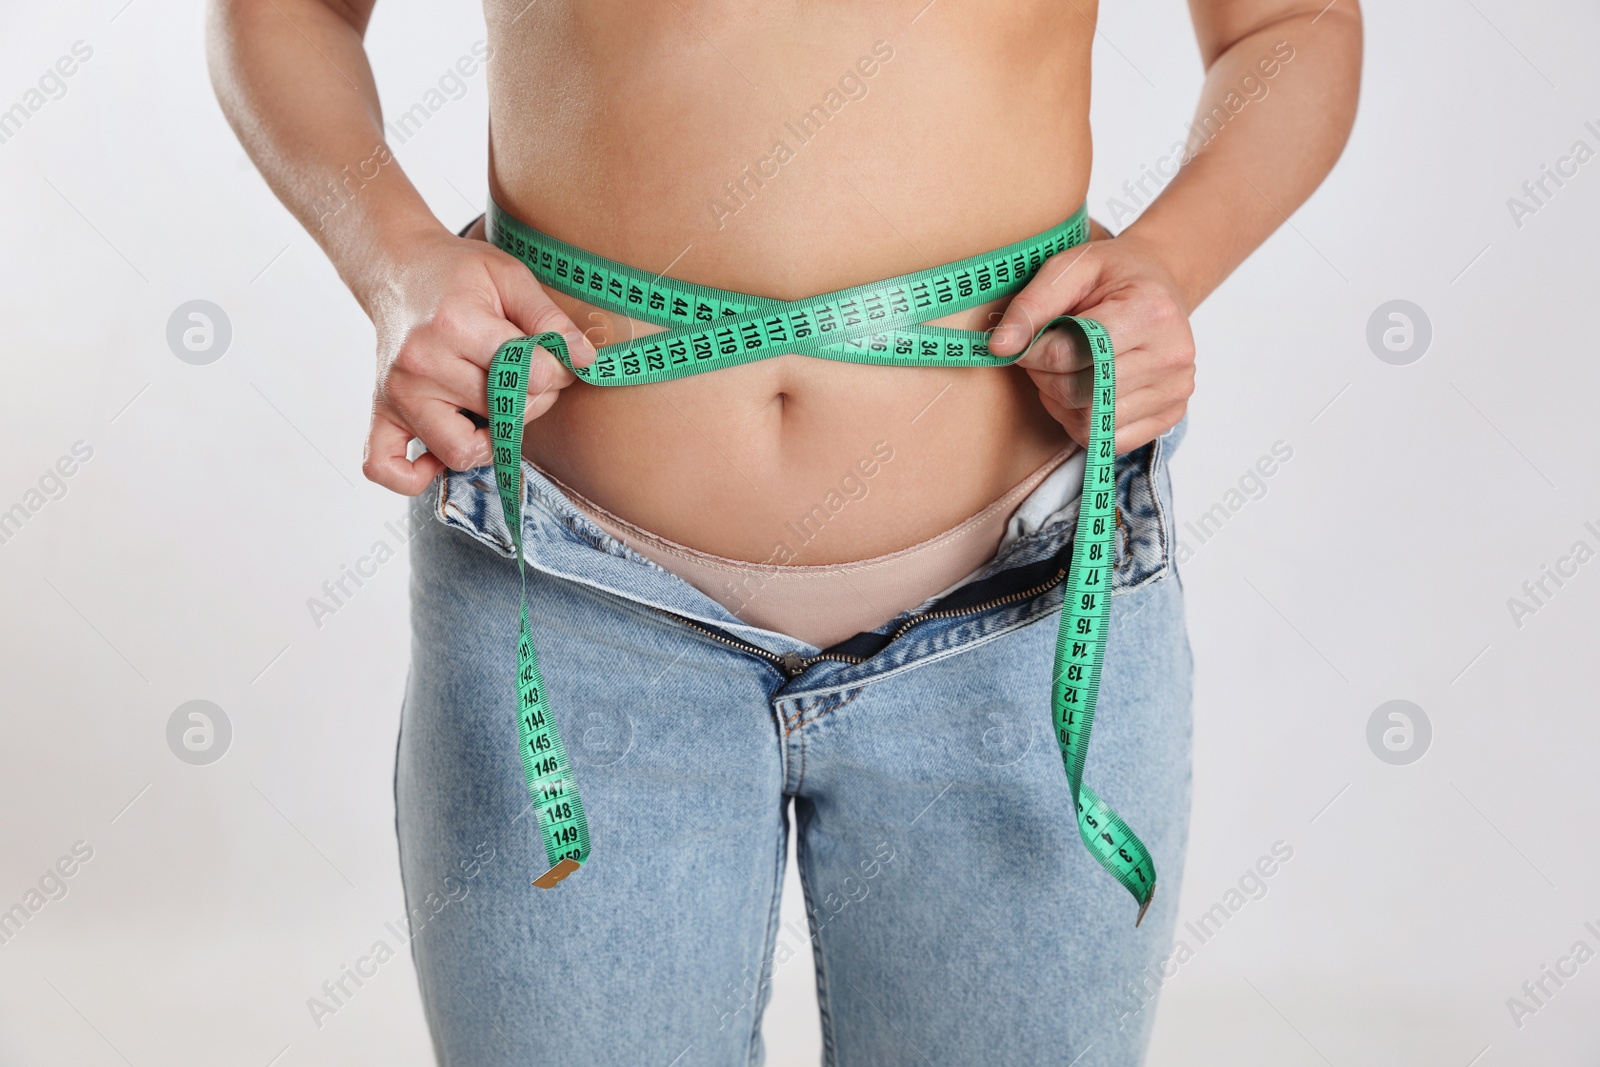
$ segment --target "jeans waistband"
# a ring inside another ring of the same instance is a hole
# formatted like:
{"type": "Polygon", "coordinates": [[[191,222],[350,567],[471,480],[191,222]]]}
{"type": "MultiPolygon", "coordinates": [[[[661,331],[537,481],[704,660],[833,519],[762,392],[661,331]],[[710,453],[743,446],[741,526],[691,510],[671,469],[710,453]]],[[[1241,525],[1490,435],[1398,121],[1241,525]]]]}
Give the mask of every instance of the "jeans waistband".
{"type": "MultiPolygon", "coordinates": [[[[1054,517],[1000,551],[969,583],[931,603],[895,617],[882,626],[822,651],[786,635],[745,623],[703,593],[638,554],[596,525],[539,471],[524,462],[523,535],[526,561],[534,570],[617,596],[641,608],[678,616],[720,636],[754,645],[776,657],[839,654],[838,669],[852,675],[850,659],[874,659],[874,670],[1023,624],[1058,608],[1062,593],[1050,577],[1068,564],[1075,508],[1054,517]],[[877,658],[892,648],[888,661],[877,658]]],[[[1169,479],[1165,462],[1185,430],[1183,422],[1163,436],[1118,459],[1119,521],[1112,595],[1121,595],[1167,576],[1174,568],[1169,479]]],[[[437,492],[418,499],[431,518],[463,532],[509,560],[515,553],[494,487],[492,467],[442,473],[437,492]]]]}

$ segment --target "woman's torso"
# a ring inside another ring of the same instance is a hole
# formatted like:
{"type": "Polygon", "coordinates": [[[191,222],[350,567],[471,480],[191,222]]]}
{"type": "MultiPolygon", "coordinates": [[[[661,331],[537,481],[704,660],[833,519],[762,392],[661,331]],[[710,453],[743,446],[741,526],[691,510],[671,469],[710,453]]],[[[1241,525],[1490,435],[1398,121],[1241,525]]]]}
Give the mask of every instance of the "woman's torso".
{"type": "MultiPolygon", "coordinates": [[[[1062,221],[1084,201],[1091,159],[1088,107],[1094,4],[863,3],[845,0],[816,4],[489,0],[492,194],[505,210],[538,228],[600,255],[693,282],[788,300],[917,270],[1005,245],[1062,221]]],[[[1067,440],[1022,370],[865,367],[792,355],[656,385],[606,389],[576,383],[527,431],[526,455],[586,497],[639,526],[706,552],[751,561],[771,560],[788,523],[831,500],[827,529],[782,562],[810,564],[850,561],[897,550],[944,531],[979,511],[1061,449],[1067,440]]],[[[600,345],[655,331],[552,291],[552,297],[600,345]]],[[[989,327],[995,305],[936,321],[973,330],[989,327]]]]}

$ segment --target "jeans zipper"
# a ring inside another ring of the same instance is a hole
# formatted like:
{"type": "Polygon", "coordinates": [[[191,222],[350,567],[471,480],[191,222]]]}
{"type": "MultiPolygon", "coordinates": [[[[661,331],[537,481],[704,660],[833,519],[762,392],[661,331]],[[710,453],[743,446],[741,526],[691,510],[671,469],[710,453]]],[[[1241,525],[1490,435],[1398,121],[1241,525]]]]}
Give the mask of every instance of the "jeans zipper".
{"type": "MultiPolygon", "coordinates": [[[[766,660],[785,672],[792,679],[820,661],[829,660],[858,665],[866,661],[863,657],[825,652],[813,657],[803,657],[793,652],[778,655],[749,643],[723,636],[685,617],[658,608],[663,614],[720,643],[766,660]]],[[[898,639],[915,626],[927,620],[959,617],[978,613],[1040,595],[1061,583],[1067,575],[1067,568],[1060,568],[1052,578],[1031,588],[988,600],[965,608],[928,612],[906,620],[888,638],[884,647],[898,639]]]]}

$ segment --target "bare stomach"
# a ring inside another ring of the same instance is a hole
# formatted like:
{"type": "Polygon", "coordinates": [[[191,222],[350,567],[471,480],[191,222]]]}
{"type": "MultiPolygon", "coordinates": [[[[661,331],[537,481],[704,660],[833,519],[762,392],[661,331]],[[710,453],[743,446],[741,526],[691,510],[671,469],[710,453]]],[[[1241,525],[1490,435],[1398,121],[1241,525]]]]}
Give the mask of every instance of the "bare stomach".
{"type": "MultiPolygon", "coordinates": [[[[516,17],[526,0],[490,0],[491,188],[500,206],[530,224],[601,255],[689,281],[788,300],[913,271],[1002,246],[1060,222],[1083,201],[1090,161],[1087,107],[1089,23],[1048,3],[951,9],[848,4],[799,15],[793,6],[634,5],[615,0],[547,0],[516,17]]],[[[703,551],[742,560],[814,564],[852,561],[904,548],[955,526],[1003,494],[1068,443],[1023,370],[870,367],[785,354],[723,371],[649,386],[602,388],[576,383],[526,432],[526,456],[581,494],[635,524],[703,551]],[[821,533],[798,547],[784,530],[821,504],[831,517],[821,533]]],[[[551,295],[598,346],[655,331],[553,291],[551,295]]],[[[1001,304],[938,320],[940,324],[985,330],[1001,304]]]]}

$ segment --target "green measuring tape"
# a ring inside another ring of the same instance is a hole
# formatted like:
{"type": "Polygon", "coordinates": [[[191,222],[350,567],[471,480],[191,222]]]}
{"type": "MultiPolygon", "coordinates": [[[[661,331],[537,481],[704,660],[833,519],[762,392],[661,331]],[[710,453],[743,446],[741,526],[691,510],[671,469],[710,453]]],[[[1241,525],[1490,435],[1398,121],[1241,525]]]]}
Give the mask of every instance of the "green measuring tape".
{"type": "MultiPolygon", "coordinates": [[[[578,249],[529,227],[490,205],[488,239],[527,264],[539,282],[598,307],[664,328],[643,338],[603,347],[590,367],[576,368],[559,332],[514,339],[499,347],[489,367],[488,403],[496,485],[516,550],[522,593],[517,669],[519,743],[529,793],[550,868],[532,884],[548,889],[578,869],[590,853],[584,808],[544,688],[531,633],[521,535],[523,420],[531,360],[542,347],[586,382],[602,386],[649,384],[789,353],[857,363],[904,366],[1006,366],[1022,358],[990,355],[986,333],[927,326],[922,323],[1020,291],[1049,257],[1088,240],[1086,208],[1052,229],[999,250],[888,280],[790,302],[701,286],[638,270],[578,249]]],[[[1097,861],[1136,897],[1141,922],[1153,896],[1156,874],[1148,850],[1117,814],[1082,782],[1109,627],[1116,508],[1114,352],[1109,333],[1093,319],[1061,316],[1038,330],[1028,350],[1052,327],[1077,329],[1092,353],[1094,388],[1083,486],[1058,635],[1052,686],[1053,719],[1083,842],[1097,861]]]]}

